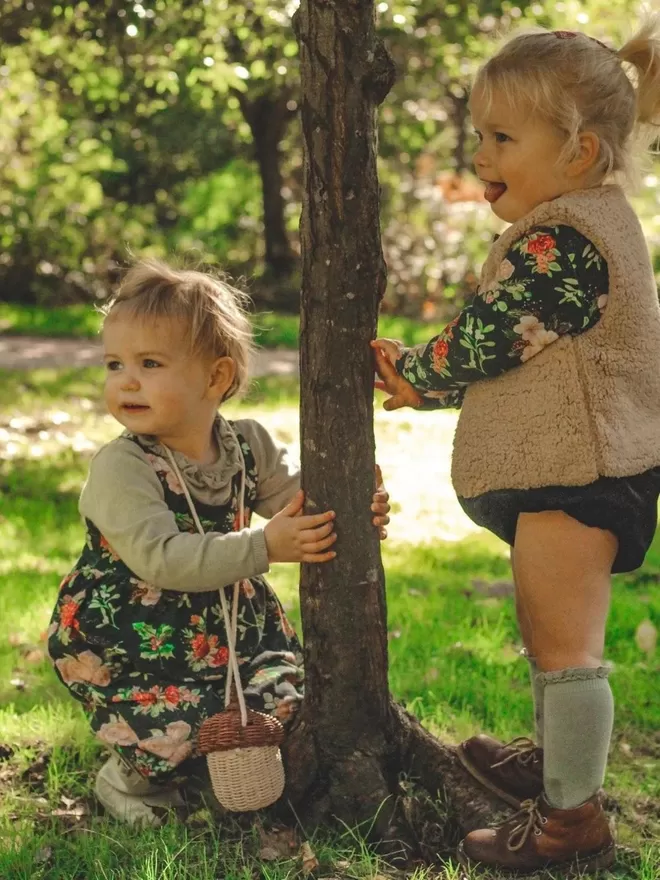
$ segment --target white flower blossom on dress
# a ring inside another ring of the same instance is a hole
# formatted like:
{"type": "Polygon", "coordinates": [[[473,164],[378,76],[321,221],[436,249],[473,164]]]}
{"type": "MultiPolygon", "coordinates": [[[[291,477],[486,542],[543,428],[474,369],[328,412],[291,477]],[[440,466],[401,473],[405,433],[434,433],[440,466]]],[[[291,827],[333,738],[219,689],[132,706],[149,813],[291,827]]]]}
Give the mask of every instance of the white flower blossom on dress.
{"type": "Polygon", "coordinates": [[[523,340],[527,343],[521,355],[521,362],[525,362],[542,351],[545,347],[558,339],[558,334],[554,331],[546,330],[544,323],[539,321],[534,315],[527,315],[522,317],[519,323],[513,327],[514,332],[520,334],[523,340]]]}
{"type": "Polygon", "coordinates": [[[508,280],[515,271],[515,267],[508,259],[504,259],[500,264],[496,276],[498,281],[508,280]]]}

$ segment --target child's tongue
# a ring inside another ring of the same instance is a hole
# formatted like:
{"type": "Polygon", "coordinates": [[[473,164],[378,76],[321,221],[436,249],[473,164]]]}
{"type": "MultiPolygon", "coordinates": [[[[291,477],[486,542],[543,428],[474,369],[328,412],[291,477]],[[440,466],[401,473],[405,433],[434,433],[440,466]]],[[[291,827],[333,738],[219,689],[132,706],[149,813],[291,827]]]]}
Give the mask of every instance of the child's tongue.
{"type": "Polygon", "coordinates": [[[487,182],[484,194],[486,200],[491,203],[495,202],[505,191],[507,187],[504,183],[498,182],[487,182]]]}

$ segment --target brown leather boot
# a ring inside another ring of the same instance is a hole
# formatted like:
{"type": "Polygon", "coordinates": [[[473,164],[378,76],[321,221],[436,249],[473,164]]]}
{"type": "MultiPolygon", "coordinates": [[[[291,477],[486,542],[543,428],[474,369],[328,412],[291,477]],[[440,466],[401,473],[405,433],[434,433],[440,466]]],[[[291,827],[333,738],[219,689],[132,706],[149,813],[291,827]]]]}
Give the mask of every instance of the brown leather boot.
{"type": "Polygon", "coordinates": [[[519,808],[523,801],[536,798],[543,792],[543,750],[527,737],[517,737],[506,744],[486,735],[478,735],[462,742],[458,747],[458,757],[468,772],[484,786],[510,805],[519,808]]]}
{"type": "Polygon", "coordinates": [[[459,844],[458,858],[463,866],[497,869],[519,875],[530,874],[543,869],[562,871],[561,876],[572,876],[572,872],[591,873],[611,866],[615,859],[615,846],[606,816],[602,808],[600,794],[596,794],[582,805],[572,809],[558,809],[549,805],[542,796],[524,803],[519,811],[508,820],[492,828],[473,831],[459,844]]]}

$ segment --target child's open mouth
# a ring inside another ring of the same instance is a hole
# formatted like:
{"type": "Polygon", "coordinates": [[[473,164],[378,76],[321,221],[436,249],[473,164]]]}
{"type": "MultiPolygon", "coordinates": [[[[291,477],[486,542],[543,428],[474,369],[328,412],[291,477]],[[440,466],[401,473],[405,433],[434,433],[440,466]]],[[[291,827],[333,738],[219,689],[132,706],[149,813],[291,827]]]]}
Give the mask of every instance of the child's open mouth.
{"type": "Polygon", "coordinates": [[[498,182],[486,182],[486,185],[484,195],[485,199],[490,203],[494,203],[506,191],[507,187],[504,183],[498,182]]]}
{"type": "Polygon", "coordinates": [[[149,407],[145,405],[133,404],[122,404],[121,409],[132,414],[145,412],[145,411],[149,410],[149,407]]]}

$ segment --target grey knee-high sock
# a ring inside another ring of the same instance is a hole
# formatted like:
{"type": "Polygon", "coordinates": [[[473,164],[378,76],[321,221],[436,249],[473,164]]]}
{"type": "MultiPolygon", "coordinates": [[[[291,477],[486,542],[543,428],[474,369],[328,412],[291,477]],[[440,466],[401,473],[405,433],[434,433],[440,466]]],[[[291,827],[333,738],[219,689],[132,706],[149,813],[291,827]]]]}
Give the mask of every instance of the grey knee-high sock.
{"type": "Polygon", "coordinates": [[[594,795],[601,786],[604,778],[613,723],[614,707],[612,694],[607,677],[609,672],[607,667],[592,668],[570,668],[538,675],[544,680],[544,788],[546,798],[551,805],[560,809],[571,809],[583,803],[594,795]]]}
{"type": "Polygon", "coordinates": [[[543,747],[544,737],[543,727],[544,725],[544,691],[545,683],[536,663],[536,658],[529,655],[526,649],[523,649],[523,655],[529,663],[529,672],[532,691],[534,714],[535,740],[539,747],[543,747]]]}

